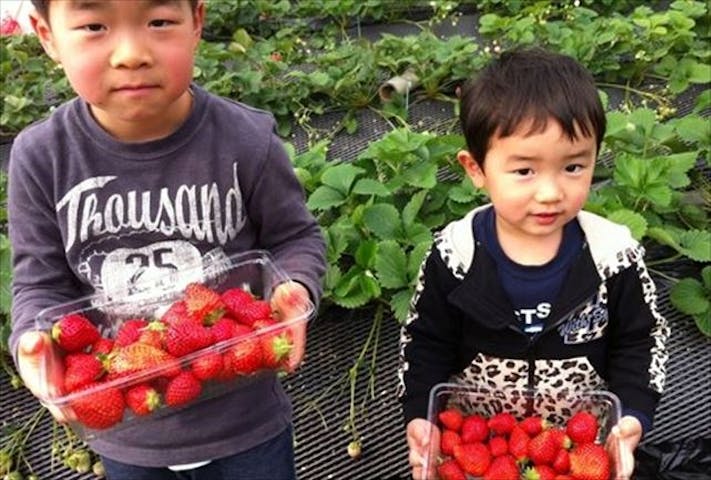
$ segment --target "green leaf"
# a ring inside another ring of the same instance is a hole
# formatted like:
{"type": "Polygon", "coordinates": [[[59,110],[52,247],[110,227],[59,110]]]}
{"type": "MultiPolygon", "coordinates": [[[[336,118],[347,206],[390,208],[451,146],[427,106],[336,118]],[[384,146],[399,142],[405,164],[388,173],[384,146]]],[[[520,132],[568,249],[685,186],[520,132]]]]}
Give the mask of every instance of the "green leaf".
{"type": "Polygon", "coordinates": [[[647,231],[647,235],[661,244],[669,246],[677,250],[678,251],[681,247],[679,244],[679,240],[678,235],[673,234],[670,230],[659,227],[650,227],[647,231]]]}
{"type": "Polygon", "coordinates": [[[356,264],[364,269],[369,269],[374,266],[378,249],[378,244],[372,240],[359,242],[355,256],[356,264]]]}
{"type": "Polygon", "coordinates": [[[700,314],[704,312],[711,313],[711,293],[703,287],[703,285],[698,280],[691,278],[684,278],[679,281],[672,289],[670,293],[670,299],[675,307],[683,313],[691,315],[700,314]]]}
{"type": "Polygon", "coordinates": [[[387,197],[391,195],[391,193],[382,183],[370,178],[362,178],[357,181],[353,188],[352,193],[362,195],[371,195],[383,197],[387,197]]]}
{"type": "Polygon", "coordinates": [[[701,274],[702,281],[704,286],[707,290],[711,291],[711,266],[707,266],[702,269],[701,274]]]}
{"type": "Polygon", "coordinates": [[[705,313],[693,315],[693,317],[698,329],[707,337],[711,337],[711,313],[705,311],[705,313]]]}
{"type": "Polygon", "coordinates": [[[413,196],[403,209],[402,216],[402,221],[405,226],[411,225],[415,220],[425,200],[427,195],[427,191],[420,191],[413,196]]]}
{"type": "Polygon", "coordinates": [[[403,324],[409,311],[410,301],[413,293],[411,289],[405,289],[397,292],[391,296],[390,302],[390,306],[393,312],[395,319],[401,324],[403,324]]]}
{"type": "Polygon", "coordinates": [[[402,175],[408,184],[418,188],[429,189],[433,188],[437,183],[437,163],[423,161],[410,166],[402,175]]]}
{"type": "Polygon", "coordinates": [[[323,173],[321,179],[322,183],[335,189],[344,195],[348,195],[354,182],[356,177],[364,172],[365,170],[348,163],[342,163],[326,169],[323,173]]]}
{"type": "Polygon", "coordinates": [[[399,213],[393,205],[381,203],[365,207],[363,214],[363,220],[366,227],[377,236],[381,239],[386,240],[391,240],[396,238],[401,223],[399,213]]]}
{"type": "Polygon", "coordinates": [[[679,251],[694,261],[703,262],[711,262],[711,231],[697,230],[689,230],[682,233],[679,240],[681,247],[679,251]]]}
{"type": "Polygon", "coordinates": [[[628,120],[641,130],[646,136],[650,135],[656,123],[656,115],[654,110],[645,108],[638,108],[629,115],[628,120]]]}
{"type": "Polygon", "coordinates": [[[404,226],[404,236],[401,240],[411,245],[415,245],[421,243],[430,242],[432,238],[432,232],[430,228],[423,224],[419,223],[412,223],[414,224],[404,226]]]}
{"type": "Polygon", "coordinates": [[[339,191],[329,186],[322,185],[315,190],[309,197],[307,202],[307,206],[311,211],[324,210],[341,205],[346,201],[345,195],[339,191]]]}
{"type": "Polygon", "coordinates": [[[375,263],[375,268],[382,287],[386,288],[395,289],[405,287],[409,285],[409,281],[407,273],[407,257],[402,248],[396,241],[388,240],[380,243],[377,253],[377,257],[375,263]]]}
{"type": "Polygon", "coordinates": [[[611,212],[607,217],[608,219],[616,223],[627,226],[631,231],[633,237],[639,241],[644,237],[647,231],[647,222],[642,215],[627,209],[621,209],[611,212]]]}
{"type": "Polygon", "coordinates": [[[704,119],[696,115],[688,115],[677,120],[673,124],[679,137],[683,140],[706,146],[711,142],[711,126],[708,119],[704,119]]]}

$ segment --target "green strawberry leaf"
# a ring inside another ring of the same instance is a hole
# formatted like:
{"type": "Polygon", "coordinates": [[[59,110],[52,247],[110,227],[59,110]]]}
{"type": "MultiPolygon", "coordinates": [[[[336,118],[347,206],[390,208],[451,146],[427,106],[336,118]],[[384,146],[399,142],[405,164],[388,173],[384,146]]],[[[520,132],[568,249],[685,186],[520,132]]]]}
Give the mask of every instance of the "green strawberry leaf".
{"type": "Polygon", "coordinates": [[[324,185],[329,186],[345,195],[349,193],[356,177],[365,172],[365,170],[348,163],[342,163],[326,169],[322,174],[321,181],[324,185]]]}
{"type": "Polygon", "coordinates": [[[355,255],[356,264],[364,269],[369,269],[373,267],[375,263],[377,255],[378,247],[377,243],[373,240],[367,240],[359,243],[355,255]]]}
{"type": "Polygon", "coordinates": [[[431,246],[431,242],[430,240],[417,244],[410,253],[408,263],[408,277],[414,281],[416,280],[423,262],[431,246]]]}
{"type": "Polygon", "coordinates": [[[705,312],[705,313],[693,315],[693,317],[698,328],[702,333],[708,337],[711,337],[711,316],[710,312],[705,312]]]}
{"type": "Polygon", "coordinates": [[[709,124],[708,119],[704,119],[697,115],[687,115],[673,122],[677,133],[682,140],[700,145],[708,145],[711,141],[711,127],[709,124]]]}
{"type": "Polygon", "coordinates": [[[672,303],[677,309],[686,314],[693,315],[700,314],[704,312],[708,313],[711,308],[711,292],[705,289],[702,284],[698,280],[691,278],[684,278],[677,283],[671,290],[670,297],[672,303]]]}
{"type": "Polygon", "coordinates": [[[711,231],[697,230],[689,230],[681,233],[680,240],[680,245],[679,252],[695,261],[702,262],[711,262],[711,231]]]}
{"type": "Polygon", "coordinates": [[[707,290],[711,291],[711,266],[707,266],[702,269],[701,274],[702,281],[704,286],[707,290]]]}
{"type": "Polygon", "coordinates": [[[312,192],[307,201],[307,206],[310,211],[326,210],[330,208],[342,205],[346,202],[346,196],[339,191],[329,186],[322,185],[312,192]]]}
{"type": "Polygon", "coordinates": [[[375,263],[375,268],[381,284],[384,288],[396,289],[409,286],[409,279],[407,273],[407,257],[401,246],[396,241],[389,240],[380,242],[375,263]]]}
{"type": "Polygon", "coordinates": [[[413,196],[403,209],[402,215],[402,219],[403,225],[408,226],[413,224],[425,200],[427,195],[427,191],[420,191],[413,196]]]}
{"type": "Polygon", "coordinates": [[[631,231],[633,238],[639,241],[644,237],[647,231],[647,222],[642,215],[627,209],[620,209],[613,212],[606,216],[610,221],[627,226],[631,231]]]}
{"type": "Polygon", "coordinates": [[[407,316],[412,295],[412,290],[407,289],[405,290],[399,291],[392,295],[390,301],[390,306],[396,320],[402,325],[407,317],[407,316]]]}
{"type": "Polygon", "coordinates": [[[363,220],[366,227],[382,240],[391,240],[396,238],[401,223],[398,210],[391,204],[381,203],[365,207],[363,214],[363,220]]]}
{"type": "Polygon", "coordinates": [[[357,181],[353,188],[352,193],[362,195],[371,195],[383,197],[389,197],[391,193],[386,186],[379,182],[373,179],[367,178],[362,178],[357,181]]]}

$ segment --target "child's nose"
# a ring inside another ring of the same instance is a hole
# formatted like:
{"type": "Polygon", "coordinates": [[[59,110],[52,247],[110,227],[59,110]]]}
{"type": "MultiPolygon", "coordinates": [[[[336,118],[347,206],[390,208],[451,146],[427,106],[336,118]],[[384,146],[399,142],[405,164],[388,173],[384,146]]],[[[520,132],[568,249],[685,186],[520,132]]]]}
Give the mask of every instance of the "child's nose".
{"type": "Polygon", "coordinates": [[[540,183],[535,196],[536,201],[543,203],[558,202],[562,197],[562,190],[556,179],[543,179],[540,183]]]}
{"type": "Polygon", "coordinates": [[[117,41],[111,55],[111,66],[114,68],[126,68],[133,69],[142,67],[150,64],[151,60],[150,52],[146,45],[143,43],[138,35],[122,35],[117,41]]]}

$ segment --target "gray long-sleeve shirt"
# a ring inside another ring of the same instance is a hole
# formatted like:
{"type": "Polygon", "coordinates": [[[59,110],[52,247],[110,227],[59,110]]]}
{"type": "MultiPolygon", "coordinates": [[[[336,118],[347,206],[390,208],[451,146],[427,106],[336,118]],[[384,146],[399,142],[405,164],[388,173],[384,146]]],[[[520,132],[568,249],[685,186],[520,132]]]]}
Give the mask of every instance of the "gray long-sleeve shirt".
{"type": "MultiPolygon", "coordinates": [[[[194,102],[190,116],[178,130],[164,139],[143,143],[123,143],[108,135],[94,120],[86,104],[78,98],[63,105],[44,120],[24,130],[13,143],[9,168],[9,230],[13,253],[13,296],[11,350],[15,355],[20,334],[34,328],[35,317],[42,309],[95,293],[116,299],[129,290],[138,275],[160,274],[160,268],[187,267],[248,250],[261,249],[270,251],[278,267],[306,286],[317,304],[322,292],[321,278],[325,270],[325,245],[319,226],[305,207],[303,190],[275,130],[272,115],[210,94],[193,85],[194,102]]],[[[281,432],[291,420],[291,405],[278,380],[270,375],[220,397],[202,403],[161,419],[142,421],[89,442],[94,451],[125,463],[148,466],[183,464],[226,456],[251,448],[281,432]]]]}

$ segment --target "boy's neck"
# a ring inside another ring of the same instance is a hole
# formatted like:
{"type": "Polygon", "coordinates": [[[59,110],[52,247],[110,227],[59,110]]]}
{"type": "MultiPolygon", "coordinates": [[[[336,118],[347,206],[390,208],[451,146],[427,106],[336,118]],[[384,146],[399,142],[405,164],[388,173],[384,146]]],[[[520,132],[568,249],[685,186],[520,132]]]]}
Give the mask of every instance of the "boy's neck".
{"type": "Polygon", "coordinates": [[[548,236],[535,238],[518,236],[513,234],[505,229],[501,228],[500,222],[496,221],[496,234],[500,247],[508,258],[517,264],[530,266],[543,265],[551,261],[557,255],[563,235],[562,229],[548,236]]]}

